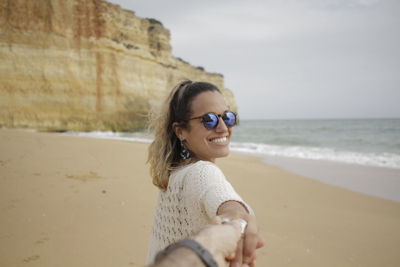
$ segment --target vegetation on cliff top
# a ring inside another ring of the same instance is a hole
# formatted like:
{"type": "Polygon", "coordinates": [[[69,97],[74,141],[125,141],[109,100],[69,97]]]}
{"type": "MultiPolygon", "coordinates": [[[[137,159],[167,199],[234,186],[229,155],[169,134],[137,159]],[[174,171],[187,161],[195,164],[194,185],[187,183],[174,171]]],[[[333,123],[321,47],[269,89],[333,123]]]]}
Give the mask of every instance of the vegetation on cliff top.
{"type": "Polygon", "coordinates": [[[159,20],[152,18],[145,18],[152,24],[158,24],[162,26],[163,26],[162,22],[159,21],[159,20]]]}

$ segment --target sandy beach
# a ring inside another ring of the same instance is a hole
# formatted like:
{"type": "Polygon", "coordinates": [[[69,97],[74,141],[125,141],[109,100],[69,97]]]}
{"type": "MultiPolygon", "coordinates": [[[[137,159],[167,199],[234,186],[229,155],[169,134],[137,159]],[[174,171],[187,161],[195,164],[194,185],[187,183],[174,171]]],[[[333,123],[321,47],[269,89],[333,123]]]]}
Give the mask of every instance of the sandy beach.
{"type": "MultiPolygon", "coordinates": [[[[65,136],[49,133],[38,133],[34,131],[0,129],[0,266],[144,266],[149,234],[158,190],[152,185],[146,162],[148,144],[122,141],[65,136]]],[[[234,154],[217,162],[237,191],[255,210],[261,231],[266,240],[266,246],[258,252],[257,266],[400,266],[400,203],[354,192],[306,178],[263,163],[261,159],[243,155],[234,154]]]]}

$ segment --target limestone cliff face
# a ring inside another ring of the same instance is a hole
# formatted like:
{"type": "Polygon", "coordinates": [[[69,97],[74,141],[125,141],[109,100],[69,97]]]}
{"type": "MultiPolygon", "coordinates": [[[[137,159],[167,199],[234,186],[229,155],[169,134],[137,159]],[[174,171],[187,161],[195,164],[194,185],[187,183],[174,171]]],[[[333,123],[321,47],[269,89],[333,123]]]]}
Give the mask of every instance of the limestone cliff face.
{"type": "Polygon", "coordinates": [[[0,0],[0,126],[41,128],[53,130],[132,130],[144,126],[146,114],[151,105],[156,103],[179,81],[185,79],[211,82],[223,90],[231,106],[236,107],[232,93],[224,88],[223,75],[208,73],[172,56],[170,41],[170,32],[155,20],[139,18],[134,13],[102,0],[0,0]]]}

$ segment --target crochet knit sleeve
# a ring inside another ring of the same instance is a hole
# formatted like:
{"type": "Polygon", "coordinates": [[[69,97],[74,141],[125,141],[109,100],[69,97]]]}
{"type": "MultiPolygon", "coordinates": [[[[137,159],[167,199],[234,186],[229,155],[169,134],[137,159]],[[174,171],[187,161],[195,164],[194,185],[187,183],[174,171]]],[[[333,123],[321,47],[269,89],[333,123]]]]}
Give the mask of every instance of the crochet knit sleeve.
{"type": "Polygon", "coordinates": [[[204,161],[196,162],[185,178],[186,190],[190,199],[194,202],[191,203],[198,203],[202,205],[207,214],[210,219],[214,218],[217,214],[218,207],[225,202],[230,200],[237,201],[244,205],[248,212],[253,215],[254,214],[250,206],[245,203],[226,179],[221,170],[213,163],[204,161]]]}

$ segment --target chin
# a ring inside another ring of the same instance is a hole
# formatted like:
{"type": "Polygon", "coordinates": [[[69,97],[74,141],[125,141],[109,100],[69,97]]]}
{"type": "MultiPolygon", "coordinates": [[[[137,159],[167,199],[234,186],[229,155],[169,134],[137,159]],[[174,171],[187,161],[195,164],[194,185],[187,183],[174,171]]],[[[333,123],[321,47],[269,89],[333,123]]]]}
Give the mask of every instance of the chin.
{"type": "Polygon", "coordinates": [[[216,153],[215,158],[221,158],[226,157],[228,156],[230,152],[229,149],[224,150],[226,151],[219,151],[219,153],[216,153]]]}

